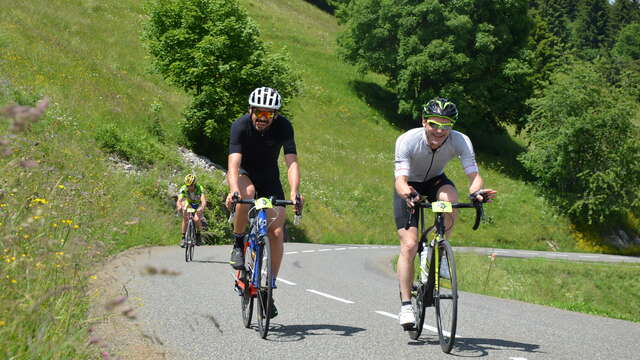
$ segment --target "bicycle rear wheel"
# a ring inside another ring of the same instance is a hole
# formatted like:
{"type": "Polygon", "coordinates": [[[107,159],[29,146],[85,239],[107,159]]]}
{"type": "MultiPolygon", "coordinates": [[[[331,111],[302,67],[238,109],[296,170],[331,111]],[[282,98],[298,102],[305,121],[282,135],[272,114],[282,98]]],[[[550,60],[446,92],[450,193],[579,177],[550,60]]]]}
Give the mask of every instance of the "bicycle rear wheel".
{"type": "Polygon", "coordinates": [[[267,336],[269,328],[270,316],[273,304],[272,293],[273,277],[271,265],[271,253],[270,242],[268,236],[264,236],[263,239],[264,243],[262,247],[261,271],[258,275],[260,287],[259,288],[259,296],[257,297],[258,309],[257,315],[258,321],[258,326],[260,334],[263,339],[267,336]]]}
{"type": "Polygon", "coordinates": [[[252,318],[254,300],[250,292],[250,284],[249,273],[245,270],[240,270],[239,282],[241,280],[244,284],[244,289],[242,293],[241,300],[241,304],[243,320],[243,324],[245,328],[249,328],[251,323],[251,316],[252,318]]]}
{"type": "Polygon", "coordinates": [[[440,248],[439,250],[440,256],[437,287],[434,292],[437,327],[441,347],[444,353],[449,353],[453,347],[455,341],[455,337],[457,321],[457,305],[458,301],[456,269],[452,246],[446,240],[439,243],[440,248]]]}

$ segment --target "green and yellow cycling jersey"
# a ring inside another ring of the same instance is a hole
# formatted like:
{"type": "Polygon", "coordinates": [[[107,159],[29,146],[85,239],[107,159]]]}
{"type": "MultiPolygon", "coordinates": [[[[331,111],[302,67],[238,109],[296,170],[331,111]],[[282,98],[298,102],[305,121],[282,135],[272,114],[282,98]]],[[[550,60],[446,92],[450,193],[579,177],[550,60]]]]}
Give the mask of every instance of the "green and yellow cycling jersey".
{"type": "Polygon", "coordinates": [[[189,191],[188,186],[184,185],[179,189],[178,194],[178,200],[185,199],[188,204],[192,205],[196,205],[200,204],[201,196],[204,192],[203,187],[199,184],[195,184],[195,190],[192,192],[189,191]]]}

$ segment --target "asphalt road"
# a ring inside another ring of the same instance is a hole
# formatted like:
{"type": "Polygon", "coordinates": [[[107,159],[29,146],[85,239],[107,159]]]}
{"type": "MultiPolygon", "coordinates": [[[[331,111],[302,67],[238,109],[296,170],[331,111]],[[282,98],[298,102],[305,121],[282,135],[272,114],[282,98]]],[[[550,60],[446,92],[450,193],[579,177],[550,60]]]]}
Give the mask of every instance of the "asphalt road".
{"type": "Polygon", "coordinates": [[[537,359],[640,359],[640,324],[565,311],[547,307],[461,292],[460,297],[457,341],[451,355],[442,354],[438,341],[432,310],[428,312],[425,331],[419,341],[412,341],[396,322],[399,305],[397,280],[391,269],[390,260],[398,251],[398,247],[380,246],[339,246],[312,244],[288,243],[285,247],[285,257],[274,296],[280,313],[272,322],[271,330],[266,340],[259,338],[254,317],[253,329],[243,328],[240,307],[240,298],[233,290],[233,272],[227,263],[230,246],[207,246],[196,248],[194,263],[185,263],[183,250],[177,247],[154,247],[130,259],[129,279],[123,285],[135,310],[141,331],[163,347],[173,359],[440,359],[455,357],[514,360],[537,359]],[[180,275],[150,275],[143,269],[149,266],[157,270],[167,270],[180,275]]]}

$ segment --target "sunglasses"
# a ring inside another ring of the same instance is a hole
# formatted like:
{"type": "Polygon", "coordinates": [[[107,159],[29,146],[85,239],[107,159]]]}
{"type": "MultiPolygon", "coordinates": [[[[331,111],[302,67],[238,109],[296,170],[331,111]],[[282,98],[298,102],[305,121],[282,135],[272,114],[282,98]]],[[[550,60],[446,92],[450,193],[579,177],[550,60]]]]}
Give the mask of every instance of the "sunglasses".
{"type": "Polygon", "coordinates": [[[275,112],[271,111],[266,111],[254,110],[254,114],[259,118],[263,117],[267,119],[271,119],[275,114],[275,112]]]}
{"type": "Polygon", "coordinates": [[[453,123],[441,123],[434,120],[428,120],[427,122],[432,128],[440,130],[451,130],[453,127],[453,123]]]}

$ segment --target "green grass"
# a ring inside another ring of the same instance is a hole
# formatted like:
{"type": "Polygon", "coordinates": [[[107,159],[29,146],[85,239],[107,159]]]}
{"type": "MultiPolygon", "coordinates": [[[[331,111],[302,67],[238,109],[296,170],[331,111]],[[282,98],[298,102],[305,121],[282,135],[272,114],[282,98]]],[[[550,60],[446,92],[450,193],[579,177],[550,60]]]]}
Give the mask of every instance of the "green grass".
{"type": "Polygon", "coordinates": [[[640,323],[640,283],[634,280],[640,273],[640,264],[586,263],[576,263],[558,260],[497,258],[493,263],[490,257],[470,254],[456,253],[456,262],[460,290],[497,297],[511,299],[585,313],[632,321],[640,323]]]}
{"type": "MultiPolygon", "coordinates": [[[[9,140],[13,155],[0,155],[0,278],[4,290],[0,295],[0,357],[20,359],[75,359],[96,357],[97,349],[86,345],[91,321],[87,319],[87,288],[97,264],[109,255],[137,245],[175,244],[179,227],[165,193],[170,182],[178,183],[186,170],[180,163],[174,147],[183,140],[180,130],[181,112],[190,99],[149,71],[149,61],[140,40],[143,18],[142,2],[132,0],[112,1],[14,1],[0,0],[0,105],[15,101],[31,105],[44,94],[52,99],[46,116],[29,131],[9,140]],[[116,153],[147,168],[141,175],[128,176],[113,168],[101,148],[116,153]],[[23,160],[37,160],[35,168],[19,166],[23,160]]],[[[335,37],[339,28],[334,18],[303,1],[279,0],[269,2],[242,0],[250,15],[256,19],[269,49],[287,48],[304,80],[301,96],[285,100],[295,126],[302,173],[302,190],[308,200],[303,225],[294,232],[296,240],[332,243],[397,243],[391,207],[394,142],[411,121],[394,115],[394,95],[384,86],[385,78],[374,74],[358,75],[354,68],[337,59],[335,37]]],[[[470,230],[473,213],[462,213],[452,242],[457,246],[472,245],[512,248],[577,250],[567,220],[546,207],[534,187],[528,184],[515,160],[519,140],[506,135],[494,140],[472,139],[476,144],[485,143],[477,156],[487,185],[500,191],[500,199],[486,208],[491,220],[475,233],[470,230]]],[[[446,171],[464,194],[467,182],[456,160],[446,171]]],[[[0,118],[0,138],[5,139],[7,122],[0,118]]],[[[205,179],[215,189],[221,178],[205,179]]],[[[577,271],[575,276],[590,279],[590,273],[577,271]]],[[[224,233],[219,227],[215,232],[219,239],[224,233]]]]}
{"type": "MultiPolygon", "coordinates": [[[[640,264],[632,263],[601,263],[573,262],[538,258],[530,259],[496,257],[494,260],[489,256],[457,252],[455,256],[458,285],[458,290],[467,292],[549,306],[566,310],[637,322],[640,322],[640,283],[628,279],[635,279],[640,272],[640,264]]],[[[419,269],[419,261],[416,256],[414,267],[417,275],[419,269]]],[[[397,263],[397,255],[392,262],[395,270],[397,263]]]]}

